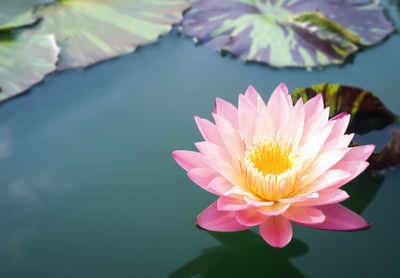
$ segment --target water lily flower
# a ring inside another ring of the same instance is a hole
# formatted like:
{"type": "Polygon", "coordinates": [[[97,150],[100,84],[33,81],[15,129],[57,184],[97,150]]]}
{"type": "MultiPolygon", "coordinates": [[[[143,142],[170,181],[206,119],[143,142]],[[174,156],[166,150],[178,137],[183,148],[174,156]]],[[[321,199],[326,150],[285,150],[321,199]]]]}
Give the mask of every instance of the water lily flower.
{"type": "Polygon", "coordinates": [[[375,149],[373,145],[348,147],[354,134],[344,134],[350,120],[350,115],[343,113],[329,119],[329,108],[324,108],[323,98],[319,94],[305,103],[300,100],[294,105],[286,87],[283,83],[276,88],[267,104],[251,85],[244,95],[239,95],[238,109],[227,101],[217,98],[213,115],[215,124],[206,119],[194,118],[205,141],[194,144],[200,152],[181,150],[174,151],[173,156],[179,165],[186,170],[190,179],[204,189],[219,196],[218,200],[205,209],[197,218],[197,224],[205,230],[227,232],[244,230],[258,225],[261,236],[273,247],[283,247],[289,243],[292,237],[292,222],[305,226],[322,229],[348,231],[369,228],[368,222],[355,213],[338,204],[350,196],[339,188],[356,177],[368,167],[367,159],[375,149]]]}

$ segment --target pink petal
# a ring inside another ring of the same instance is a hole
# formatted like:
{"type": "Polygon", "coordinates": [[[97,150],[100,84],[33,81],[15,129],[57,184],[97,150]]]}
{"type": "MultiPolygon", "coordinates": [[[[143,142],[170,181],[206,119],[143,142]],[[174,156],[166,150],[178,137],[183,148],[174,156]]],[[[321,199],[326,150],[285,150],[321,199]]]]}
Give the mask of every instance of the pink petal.
{"type": "Polygon", "coordinates": [[[248,89],[246,91],[244,96],[251,102],[252,102],[256,107],[258,102],[261,98],[261,102],[262,100],[261,96],[259,94],[253,86],[249,85],[248,89]]]}
{"type": "MultiPolygon", "coordinates": [[[[305,116],[305,122],[303,130],[303,134],[302,138],[300,142],[301,145],[305,145],[311,140],[315,140],[315,137],[319,135],[321,131],[322,130],[328,127],[331,127],[329,131],[329,134],[325,137],[324,141],[326,140],[330,133],[334,124],[334,122],[328,122],[329,116],[329,108],[325,109],[324,108],[321,112],[315,113],[310,115],[310,117],[305,116]]],[[[307,103],[303,106],[306,107],[307,103]]]]}
{"type": "Polygon", "coordinates": [[[296,207],[314,206],[318,206],[332,204],[341,202],[347,199],[350,196],[344,191],[339,189],[333,188],[326,188],[326,189],[319,191],[319,198],[311,200],[307,200],[302,202],[292,204],[296,207]]]}
{"type": "Polygon", "coordinates": [[[212,143],[222,146],[223,144],[222,140],[220,137],[217,127],[207,119],[202,119],[196,116],[194,118],[200,132],[205,140],[212,143]]]}
{"type": "Polygon", "coordinates": [[[311,193],[311,194],[300,196],[297,195],[296,197],[288,198],[279,200],[280,203],[289,204],[301,202],[310,200],[314,200],[318,198],[319,196],[319,194],[317,193],[311,193]]]}
{"type": "Polygon", "coordinates": [[[264,240],[272,246],[281,248],[287,245],[291,241],[293,232],[291,224],[289,220],[282,216],[275,216],[267,219],[265,222],[261,223],[259,229],[260,233],[264,240]]]}
{"type": "Polygon", "coordinates": [[[214,169],[208,168],[196,168],[187,172],[188,177],[195,183],[202,187],[203,188],[209,190],[206,188],[213,179],[219,176],[219,175],[214,169]]]}
{"type": "Polygon", "coordinates": [[[225,196],[221,196],[217,201],[217,206],[218,210],[231,211],[241,210],[249,208],[249,206],[245,201],[232,198],[225,196]]]}
{"type": "Polygon", "coordinates": [[[305,172],[308,176],[303,180],[304,184],[308,184],[323,174],[331,167],[341,160],[348,151],[348,148],[341,148],[343,149],[338,149],[331,151],[323,153],[313,162],[305,172]]]}
{"type": "Polygon", "coordinates": [[[244,142],[242,140],[240,136],[236,131],[226,119],[216,114],[213,114],[217,127],[218,131],[227,150],[232,154],[233,158],[239,160],[244,156],[245,148],[244,142]]]}
{"type": "Polygon", "coordinates": [[[253,143],[254,131],[254,127],[257,114],[256,107],[256,106],[252,104],[249,100],[242,95],[239,95],[238,121],[239,123],[239,133],[241,137],[247,144],[251,144],[253,143]]]}
{"type": "Polygon", "coordinates": [[[257,211],[265,215],[272,216],[276,216],[281,214],[285,212],[290,206],[290,204],[274,203],[274,204],[270,206],[256,207],[257,211]]]}
{"type": "Polygon", "coordinates": [[[172,153],[172,155],[176,161],[181,167],[187,171],[188,171],[194,168],[207,168],[208,166],[203,160],[203,155],[197,152],[184,150],[177,150],[172,153]]]}
{"type": "Polygon", "coordinates": [[[248,208],[250,209],[235,211],[235,215],[236,219],[240,224],[252,227],[260,224],[270,217],[259,213],[254,209],[252,208],[248,208]]]}
{"type": "Polygon", "coordinates": [[[368,162],[360,161],[356,160],[358,161],[341,161],[334,165],[331,169],[338,170],[344,170],[348,172],[349,172],[350,176],[347,178],[339,182],[334,185],[335,188],[338,188],[352,180],[362,173],[369,165],[369,163],[368,162]]]}
{"type": "Polygon", "coordinates": [[[215,202],[207,208],[197,217],[196,222],[201,228],[212,231],[229,232],[245,230],[250,227],[243,225],[239,224],[236,219],[233,211],[221,211],[217,209],[217,203],[215,202]]]}
{"type": "Polygon", "coordinates": [[[314,180],[308,184],[304,183],[304,187],[298,190],[297,194],[308,194],[333,186],[337,187],[336,186],[343,183],[345,181],[352,175],[345,170],[341,169],[330,169],[314,180]]]}
{"type": "Polygon", "coordinates": [[[254,137],[256,138],[260,138],[272,136],[275,136],[275,132],[274,123],[273,123],[266,107],[265,106],[257,109],[258,111],[255,124],[254,131],[254,137]]]}
{"type": "Polygon", "coordinates": [[[337,120],[342,118],[346,116],[346,115],[350,115],[345,112],[342,112],[338,114],[330,119],[330,120],[334,121],[332,120],[337,120]]]}
{"type": "Polygon", "coordinates": [[[336,138],[340,137],[344,135],[349,123],[350,119],[350,115],[345,113],[342,113],[331,119],[328,121],[334,121],[334,125],[332,129],[331,133],[327,139],[327,142],[336,138]],[[337,116],[342,115],[339,117],[337,116]]]}
{"type": "Polygon", "coordinates": [[[329,205],[321,206],[317,207],[325,216],[326,218],[324,222],[319,224],[300,224],[305,226],[314,228],[332,230],[353,231],[358,230],[365,229],[370,227],[369,223],[360,216],[348,209],[338,204],[331,204],[329,205]]]}
{"type": "Polygon", "coordinates": [[[208,189],[214,192],[218,193],[218,195],[222,195],[231,190],[234,185],[232,184],[223,177],[221,176],[217,176],[207,185],[207,189],[208,189]]]}
{"type": "Polygon", "coordinates": [[[303,134],[304,122],[304,108],[303,103],[301,98],[294,107],[289,113],[287,119],[283,121],[277,133],[279,138],[284,138],[287,142],[293,146],[297,146],[298,145],[303,134]]]}
{"type": "Polygon", "coordinates": [[[267,104],[267,109],[270,116],[274,125],[275,130],[278,130],[281,125],[282,122],[285,121],[291,107],[288,105],[287,94],[288,90],[284,83],[282,83],[275,89],[270,98],[267,104]]]}
{"type": "Polygon", "coordinates": [[[306,120],[310,118],[312,116],[310,115],[318,114],[324,110],[324,106],[322,94],[319,94],[314,97],[310,99],[304,104],[305,114],[305,118],[306,120]]]}
{"type": "Polygon", "coordinates": [[[223,176],[234,185],[242,185],[244,181],[243,180],[243,176],[239,168],[239,161],[233,161],[230,155],[223,149],[217,145],[210,142],[199,142],[195,144],[196,146],[204,156],[204,161],[212,168],[213,168],[223,176]]]}
{"type": "Polygon", "coordinates": [[[343,157],[343,160],[360,160],[365,161],[369,158],[373,151],[374,151],[375,147],[374,145],[361,145],[363,146],[358,146],[350,148],[349,152],[343,157]]]}
{"type": "Polygon", "coordinates": [[[215,113],[223,117],[236,129],[238,128],[238,111],[236,107],[230,103],[222,99],[218,98],[216,99],[215,112],[215,113]]]}
{"type": "MultiPolygon", "coordinates": [[[[307,169],[307,168],[315,159],[317,155],[320,151],[326,141],[326,140],[330,133],[333,126],[333,123],[329,123],[324,126],[324,127],[320,129],[314,134],[310,134],[311,138],[308,138],[305,143],[303,140],[303,144],[300,150],[300,155],[303,159],[303,169],[307,169]]],[[[305,134],[305,130],[303,134],[305,134]]],[[[303,137],[302,140],[304,139],[303,137]]]]}
{"type": "Polygon", "coordinates": [[[290,220],[299,223],[311,224],[315,224],[324,222],[325,218],[325,216],[319,209],[311,207],[290,207],[283,215],[290,220]]]}

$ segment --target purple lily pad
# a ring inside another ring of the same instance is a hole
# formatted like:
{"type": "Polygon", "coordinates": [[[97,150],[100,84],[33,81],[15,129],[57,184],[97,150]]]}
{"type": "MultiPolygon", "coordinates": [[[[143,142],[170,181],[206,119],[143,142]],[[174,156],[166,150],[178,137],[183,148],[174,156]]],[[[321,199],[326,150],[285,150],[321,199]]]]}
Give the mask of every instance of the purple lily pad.
{"type": "Polygon", "coordinates": [[[366,0],[192,0],[192,9],[184,15],[183,30],[186,35],[193,37],[201,43],[205,43],[215,49],[226,51],[247,61],[256,61],[279,67],[289,66],[302,67],[322,66],[343,63],[349,55],[357,51],[360,46],[368,46],[380,42],[394,30],[393,26],[385,17],[378,1],[366,0]]]}

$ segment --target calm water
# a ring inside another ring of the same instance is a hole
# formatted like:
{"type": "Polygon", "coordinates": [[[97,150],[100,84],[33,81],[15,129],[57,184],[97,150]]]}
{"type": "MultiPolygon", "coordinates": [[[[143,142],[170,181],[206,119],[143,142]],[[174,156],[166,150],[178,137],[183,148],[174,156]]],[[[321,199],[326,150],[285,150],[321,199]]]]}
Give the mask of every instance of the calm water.
{"type": "MultiPolygon", "coordinates": [[[[358,54],[352,64],[310,72],[294,69],[275,69],[253,64],[247,65],[236,59],[224,57],[205,47],[195,47],[191,40],[173,33],[163,37],[157,44],[142,48],[135,53],[83,70],[75,70],[53,75],[26,95],[2,104],[0,110],[0,277],[11,278],[100,277],[192,277],[291,277],[400,277],[399,258],[400,236],[400,168],[388,172],[386,176],[365,174],[346,187],[352,195],[347,205],[362,214],[373,225],[370,230],[353,233],[321,231],[295,226],[294,239],[287,248],[280,250],[268,247],[254,231],[227,234],[211,233],[197,229],[194,224],[195,217],[216,198],[194,185],[172,159],[170,153],[176,149],[194,149],[192,142],[201,140],[193,119],[194,114],[210,118],[214,99],[218,96],[236,103],[238,94],[251,83],[266,97],[283,80],[291,90],[323,82],[332,82],[357,86],[374,91],[393,112],[400,115],[400,35],[393,35],[384,43],[358,54]]],[[[359,139],[361,143],[374,143],[381,147],[389,138],[389,134],[376,132],[359,139]]],[[[390,2],[389,13],[399,27],[400,22],[395,0],[390,2]]]]}

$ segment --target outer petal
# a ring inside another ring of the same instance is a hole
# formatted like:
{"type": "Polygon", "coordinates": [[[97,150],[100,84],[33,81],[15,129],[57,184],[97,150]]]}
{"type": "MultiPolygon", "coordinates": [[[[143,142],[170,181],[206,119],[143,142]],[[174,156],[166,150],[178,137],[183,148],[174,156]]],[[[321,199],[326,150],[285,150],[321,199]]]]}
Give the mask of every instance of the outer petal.
{"type": "Polygon", "coordinates": [[[240,224],[252,227],[260,224],[269,218],[269,216],[264,215],[257,212],[254,208],[250,208],[250,209],[235,211],[235,216],[237,220],[240,224]]]}
{"type": "Polygon", "coordinates": [[[310,99],[306,102],[304,106],[305,112],[305,118],[308,119],[314,114],[318,114],[324,110],[324,106],[322,94],[319,94],[314,97],[310,99]]]}
{"type": "Polygon", "coordinates": [[[223,117],[236,129],[238,128],[238,111],[236,107],[230,103],[222,99],[218,98],[216,99],[215,108],[215,113],[223,117]]]}
{"type": "Polygon", "coordinates": [[[318,209],[311,207],[291,207],[282,215],[288,218],[290,220],[299,223],[312,224],[316,224],[324,222],[325,218],[325,215],[318,209]]]}
{"type": "Polygon", "coordinates": [[[318,206],[332,204],[341,202],[347,199],[350,196],[344,191],[339,189],[333,188],[328,188],[318,192],[320,197],[316,199],[303,201],[298,203],[294,203],[293,206],[299,207],[312,206],[318,206]]]}
{"type": "Polygon", "coordinates": [[[226,119],[222,117],[217,114],[213,114],[217,127],[219,133],[226,148],[231,154],[233,158],[239,160],[244,156],[245,146],[243,141],[240,136],[237,132],[226,119]]]}
{"type": "Polygon", "coordinates": [[[172,155],[176,161],[181,167],[187,171],[189,171],[194,168],[207,168],[208,166],[203,160],[203,155],[198,152],[183,150],[177,150],[172,153],[172,155]]]}
{"type": "Polygon", "coordinates": [[[265,215],[272,216],[276,216],[281,214],[285,212],[290,206],[290,204],[275,203],[274,205],[268,206],[256,207],[257,211],[265,215]]]}
{"type": "Polygon", "coordinates": [[[304,195],[298,196],[298,195],[294,197],[283,199],[279,200],[280,203],[289,204],[300,202],[304,202],[305,201],[318,199],[319,195],[318,193],[312,193],[310,194],[304,195]]]}
{"type": "Polygon", "coordinates": [[[207,185],[207,189],[208,189],[211,191],[218,193],[218,195],[223,195],[234,187],[234,185],[233,185],[223,177],[221,176],[217,176],[207,185]]]}
{"type": "Polygon", "coordinates": [[[219,174],[214,170],[210,168],[196,168],[187,172],[188,177],[195,183],[208,191],[207,187],[211,181],[215,178],[219,176],[219,174]]]}
{"type": "Polygon", "coordinates": [[[372,153],[374,151],[375,147],[374,145],[365,145],[361,146],[358,146],[350,148],[349,152],[343,157],[343,160],[359,160],[366,161],[372,153]]]}
{"type": "Polygon", "coordinates": [[[360,216],[348,209],[338,204],[333,204],[329,205],[316,207],[324,214],[326,218],[324,222],[319,224],[300,224],[309,227],[321,229],[333,230],[352,231],[365,229],[370,227],[369,223],[360,216]]]}
{"type": "Polygon", "coordinates": [[[217,209],[217,203],[215,202],[207,208],[197,217],[196,222],[201,228],[212,231],[229,232],[245,230],[249,228],[249,227],[241,224],[237,221],[235,217],[234,212],[230,211],[221,211],[217,209]]]}
{"type": "Polygon", "coordinates": [[[225,196],[221,196],[217,201],[217,206],[218,210],[231,211],[241,210],[249,208],[250,206],[243,200],[236,199],[225,196]]]}
{"type": "Polygon", "coordinates": [[[219,146],[223,146],[223,143],[221,138],[220,137],[217,127],[207,119],[202,119],[196,116],[194,118],[200,132],[205,140],[212,143],[219,145],[219,146]]]}
{"type": "Polygon", "coordinates": [[[291,241],[293,233],[292,228],[290,221],[286,218],[282,216],[275,216],[269,218],[264,222],[260,226],[259,230],[262,237],[267,242],[272,246],[281,248],[287,245],[291,241]]]}

